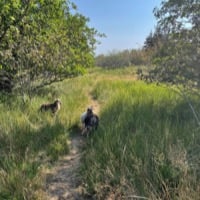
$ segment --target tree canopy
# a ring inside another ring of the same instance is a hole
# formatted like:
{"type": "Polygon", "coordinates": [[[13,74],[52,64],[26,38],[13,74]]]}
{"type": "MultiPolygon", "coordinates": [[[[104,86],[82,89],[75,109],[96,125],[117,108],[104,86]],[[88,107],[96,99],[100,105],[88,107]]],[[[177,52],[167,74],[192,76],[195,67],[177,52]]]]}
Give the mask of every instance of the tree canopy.
{"type": "Polygon", "coordinates": [[[87,24],[89,19],[80,14],[76,11],[76,7],[72,2],[65,0],[2,0],[0,3],[0,65],[1,73],[8,74],[12,78],[14,89],[21,91],[29,91],[47,84],[80,74],[84,73],[85,68],[92,66],[94,62],[94,53],[95,45],[97,41],[96,37],[101,36],[94,28],[90,28],[87,24]]]}
{"type": "Polygon", "coordinates": [[[167,1],[162,1],[160,8],[154,8],[154,14],[157,20],[157,27],[153,36],[151,33],[147,38],[146,43],[146,47],[156,47],[156,50],[154,49],[153,63],[155,66],[154,70],[151,71],[151,75],[155,80],[168,82],[178,84],[180,83],[192,87],[200,87],[200,0],[169,0],[167,1]],[[154,45],[151,45],[153,41],[154,45]]]}

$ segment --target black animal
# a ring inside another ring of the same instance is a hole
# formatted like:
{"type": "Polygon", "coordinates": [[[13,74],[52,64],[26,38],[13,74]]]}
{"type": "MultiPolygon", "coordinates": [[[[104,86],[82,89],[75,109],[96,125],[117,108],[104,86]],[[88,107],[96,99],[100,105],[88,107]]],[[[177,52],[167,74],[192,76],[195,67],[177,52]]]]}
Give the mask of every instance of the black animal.
{"type": "Polygon", "coordinates": [[[96,130],[98,128],[99,122],[99,117],[95,114],[91,113],[93,114],[87,116],[85,119],[84,124],[85,122],[85,126],[87,130],[90,130],[94,128],[96,130]]]}
{"type": "Polygon", "coordinates": [[[89,132],[94,129],[95,131],[98,127],[99,123],[99,117],[95,114],[93,113],[92,108],[88,108],[86,112],[84,112],[81,116],[81,121],[83,125],[82,134],[83,136],[84,132],[85,134],[86,132],[88,137],[89,132]]]}

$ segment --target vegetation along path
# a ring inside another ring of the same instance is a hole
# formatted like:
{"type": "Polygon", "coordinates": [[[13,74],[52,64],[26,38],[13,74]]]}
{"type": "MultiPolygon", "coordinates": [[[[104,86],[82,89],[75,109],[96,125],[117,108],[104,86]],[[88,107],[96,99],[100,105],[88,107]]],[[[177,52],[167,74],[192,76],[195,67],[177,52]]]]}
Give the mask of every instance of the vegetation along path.
{"type": "MultiPolygon", "coordinates": [[[[80,166],[80,159],[82,155],[82,151],[81,150],[85,143],[84,138],[81,134],[80,132],[76,135],[72,136],[69,143],[70,143],[70,150],[69,154],[61,158],[48,174],[47,179],[46,191],[48,196],[48,200],[81,200],[85,199],[83,196],[83,187],[82,187],[80,178],[77,173],[80,166]]],[[[91,95],[89,95],[90,100],[90,104],[93,108],[95,113],[99,113],[99,109],[100,109],[99,103],[95,100],[93,99],[91,95]]]]}

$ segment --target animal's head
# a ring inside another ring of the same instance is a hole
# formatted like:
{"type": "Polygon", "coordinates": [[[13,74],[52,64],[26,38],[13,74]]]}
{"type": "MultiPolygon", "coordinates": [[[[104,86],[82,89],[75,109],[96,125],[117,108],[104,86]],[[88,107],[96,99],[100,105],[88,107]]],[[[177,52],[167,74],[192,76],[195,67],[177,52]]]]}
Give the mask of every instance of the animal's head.
{"type": "Polygon", "coordinates": [[[93,114],[93,110],[92,107],[88,107],[87,109],[87,113],[88,115],[92,115],[93,114]]]}
{"type": "Polygon", "coordinates": [[[58,105],[59,103],[61,105],[62,104],[60,100],[58,99],[56,99],[54,103],[58,105]]]}

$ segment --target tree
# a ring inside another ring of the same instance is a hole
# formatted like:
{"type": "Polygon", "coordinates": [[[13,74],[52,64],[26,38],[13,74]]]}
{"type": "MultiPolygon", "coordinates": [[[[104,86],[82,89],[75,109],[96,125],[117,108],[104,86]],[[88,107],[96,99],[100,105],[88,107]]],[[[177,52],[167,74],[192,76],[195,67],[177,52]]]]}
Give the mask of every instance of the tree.
{"type": "Polygon", "coordinates": [[[24,92],[31,92],[37,88],[70,77],[83,74],[86,68],[92,66],[94,62],[94,52],[96,41],[97,43],[96,37],[101,36],[94,28],[88,27],[87,22],[90,20],[78,13],[72,14],[72,10],[76,10],[76,6],[71,2],[64,0],[2,0],[0,3],[0,65],[2,73],[6,72],[12,75],[13,90],[24,92]]]}
{"type": "Polygon", "coordinates": [[[155,66],[153,70],[150,70],[148,77],[159,82],[165,82],[183,86],[185,87],[178,87],[180,93],[183,97],[188,103],[199,126],[200,126],[200,120],[189,98],[188,97],[187,92],[195,91],[196,92],[195,88],[199,88],[200,84],[200,0],[167,0],[161,2],[161,8],[154,8],[154,14],[158,21],[157,25],[157,29],[161,32],[163,36],[161,41],[157,47],[156,51],[155,51],[153,63],[155,66]]]}
{"type": "Polygon", "coordinates": [[[127,50],[128,49],[121,51],[114,51],[106,55],[100,55],[96,57],[96,65],[100,67],[109,68],[114,68],[127,67],[133,65],[143,65],[147,64],[148,60],[145,51],[140,49],[135,49],[127,50]]]}
{"type": "Polygon", "coordinates": [[[178,84],[180,83],[186,86],[193,87],[200,87],[200,21],[200,0],[169,0],[167,1],[162,1],[161,8],[154,8],[154,14],[158,21],[157,25],[157,29],[161,31],[164,36],[165,40],[162,41],[158,47],[154,56],[154,62],[155,68],[150,72],[154,80],[161,81],[178,84]]]}

